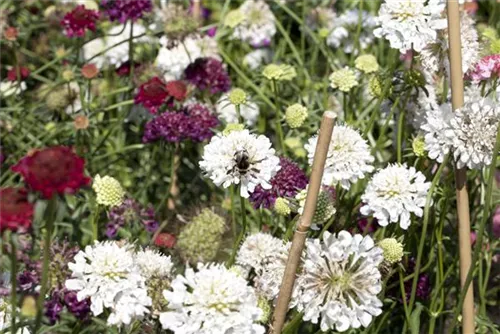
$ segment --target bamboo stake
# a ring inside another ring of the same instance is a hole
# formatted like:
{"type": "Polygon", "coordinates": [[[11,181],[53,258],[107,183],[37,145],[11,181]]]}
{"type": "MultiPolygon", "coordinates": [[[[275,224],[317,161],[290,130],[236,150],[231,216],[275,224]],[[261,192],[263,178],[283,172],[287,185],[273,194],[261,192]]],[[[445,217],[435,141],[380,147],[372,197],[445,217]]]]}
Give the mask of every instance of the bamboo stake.
{"type": "Polygon", "coordinates": [[[318,141],[313,161],[311,177],[308,187],[307,195],[303,213],[299,221],[299,223],[294,234],[288,258],[286,267],[273,317],[273,323],[270,329],[270,333],[281,333],[285,320],[296,276],[297,270],[308,232],[310,226],[316,209],[317,200],[321,185],[325,163],[336,117],[335,113],[328,111],[324,113],[320,128],[318,141]]]}
{"type": "Polygon", "coordinates": [[[199,21],[201,20],[202,15],[201,4],[201,0],[193,0],[192,5],[192,14],[195,19],[199,21]]]}
{"type": "MultiPolygon", "coordinates": [[[[452,106],[453,110],[463,107],[464,99],[463,95],[464,91],[461,48],[461,34],[459,5],[457,0],[448,0],[447,5],[448,32],[449,38],[450,75],[452,98],[452,106]]],[[[470,216],[469,209],[469,199],[466,185],[467,177],[467,168],[457,169],[455,165],[455,182],[457,203],[459,236],[460,272],[461,287],[463,288],[467,279],[467,275],[471,266],[470,216]]],[[[471,283],[468,288],[462,308],[462,334],[470,334],[474,333],[474,308],[473,287],[471,283]]]]}

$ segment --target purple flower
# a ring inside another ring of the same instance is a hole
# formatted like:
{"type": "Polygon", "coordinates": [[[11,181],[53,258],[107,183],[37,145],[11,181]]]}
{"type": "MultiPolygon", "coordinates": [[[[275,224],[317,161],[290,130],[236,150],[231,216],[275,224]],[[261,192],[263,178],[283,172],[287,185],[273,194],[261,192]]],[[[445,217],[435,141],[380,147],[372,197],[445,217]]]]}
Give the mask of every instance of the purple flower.
{"type": "Polygon", "coordinates": [[[124,200],[120,206],[115,207],[110,211],[109,216],[110,221],[108,223],[106,227],[106,234],[108,238],[115,238],[119,228],[127,225],[131,225],[138,221],[140,221],[147,231],[151,233],[155,232],[160,224],[155,219],[154,209],[150,206],[145,208],[134,200],[129,198],[124,200]]]}
{"type": "Polygon", "coordinates": [[[195,103],[196,104],[191,104],[186,107],[186,112],[188,113],[191,125],[189,129],[189,133],[187,135],[190,139],[197,142],[201,142],[205,140],[210,139],[213,135],[212,129],[219,125],[219,121],[217,117],[203,104],[195,103]]]}
{"type": "Polygon", "coordinates": [[[198,89],[203,90],[208,89],[212,95],[221,92],[227,92],[230,88],[231,82],[228,74],[222,62],[213,58],[198,58],[186,68],[184,73],[186,80],[195,85],[198,89]]]}
{"type": "Polygon", "coordinates": [[[207,30],[206,34],[210,37],[214,37],[216,35],[217,31],[217,26],[215,26],[207,30]]]}
{"type": "Polygon", "coordinates": [[[59,319],[60,312],[62,311],[63,307],[63,305],[60,300],[59,294],[60,293],[56,292],[52,294],[51,299],[45,301],[44,306],[44,312],[45,316],[49,319],[49,323],[52,325],[56,323],[59,319]]]}
{"type": "MultiPolygon", "coordinates": [[[[431,291],[430,282],[429,276],[425,273],[421,273],[418,278],[416,292],[416,297],[420,299],[425,300],[429,297],[431,291]]],[[[411,279],[407,281],[406,280],[405,285],[406,299],[409,300],[411,295],[413,279],[411,279]]],[[[407,273],[410,274],[414,272],[415,263],[415,259],[411,258],[408,265],[407,273]]]]}
{"type": "Polygon", "coordinates": [[[271,180],[271,184],[272,188],[268,190],[263,189],[260,185],[256,187],[254,192],[250,195],[250,200],[253,204],[255,208],[272,208],[277,197],[293,197],[301,190],[305,189],[308,183],[307,177],[297,164],[286,158],[282,157],[280,159],[280,164],[281,168],[271,180]]]}
{"type": "Polygon", "coordinates": [[[152,4],[151,0],[102,0],[101,5],[105,11],[107,15],[111,21],[119,21],[120,23],[124,23],[129,20],[135,21],[143,16],[145,12],[151,12],[152,8],[152,4]]]}
{"type": "Polygon", "coordinates": [[[40,280],[40,276],[38,272],[34,270],[25,270],[17,274],[17,284],[18,290],[23,292],[27,291],[32,290],[39,284],[40,280]]]}
{"type": "Polygon", "coordinates": [[[77,292],[69,290],[64,290],[64,303],[68,310],[70,312],[74,315],[81,320],[86,319],[90,312],[90,298],[88,298],[78,301],[77,292]]]}
{"type": "Polygon", "coordinates": [[[371,219],[373,220],[367,220],[369,219],[365,217],[361,217],[357,222],[357,226],[359,233],[366,235],[366,234],[370,234],[376,231],[379,226],[377,222],[379,221],[375,218],[371,219]]]}
{"type": "Polygon", "coordinates": [[[96,22],[99,18],[99,12],[97,11],[87,9],[82,5],[78,5],[71,11],[66,14],[61,22],[65,30],[65,34],[69,37],[83,37],[85,34],[87,29],[94,32],[96,29],[96,22]]]}

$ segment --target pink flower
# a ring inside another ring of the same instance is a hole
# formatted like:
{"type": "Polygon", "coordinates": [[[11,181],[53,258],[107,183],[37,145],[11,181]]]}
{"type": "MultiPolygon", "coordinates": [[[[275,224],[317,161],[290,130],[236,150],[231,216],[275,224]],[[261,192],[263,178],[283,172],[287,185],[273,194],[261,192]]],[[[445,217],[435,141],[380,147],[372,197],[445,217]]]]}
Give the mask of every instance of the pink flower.
{"type": "Polygon", "coordinates": [[[79,5],[71,11],[65,15],[61,23],[65,29],[65,34],[69,37],[83,37],[85,34],[87,28],[92,31],[96,31],[96,27],[95,23],[99,17],[99,12],[92,10],[86,9],[84,5],[79,5]]]}
{"type": "Polygon", "coordinates": [[[493,75],[500,76],[500,54],[494,54],[496,55],[491,55],[483,57],[476,65],[475,70],[468,72],[468,76],[472,81],[476,83],[481,81],[490,79],[493,75]]]}

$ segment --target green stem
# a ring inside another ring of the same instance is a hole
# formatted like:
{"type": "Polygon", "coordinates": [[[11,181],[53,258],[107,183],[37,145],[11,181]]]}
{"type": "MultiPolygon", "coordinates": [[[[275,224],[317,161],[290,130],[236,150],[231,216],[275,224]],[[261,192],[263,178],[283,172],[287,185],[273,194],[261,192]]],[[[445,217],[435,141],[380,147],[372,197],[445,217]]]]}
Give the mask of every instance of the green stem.
{"type": "Polygon", "coordinates": [[[403,142],[404,126],[405,114],[404,109],[400,111],[400,113],[398,123],[397,144],[397,161],[398,163],[402,163],[402,156],[403,146],[402,148],[403,142]]]}
{"type": "Polygon", "coordinates": [[[423,251],[426,239],[426,236],[429,219],[429,213],[433,194],[438,183],[442,172],[448,161],[448,156],[446,156],[435,174],[426,198],[426,204],[424,210],[424,216],[420,238],[420,242],[418,247],[417,258],[415,264],[414,271],[414,275],[412,283],[412,287],[409,304],[408,311],[411,315],[415,299],[416,291],[420,270],[423,251]]]}
{"type": "Polygon", "coordinates": [[[241,108],[239,104],[238,104],[236,105],[235,106],[236,111],[237,115],[237,118],[239,123],[244,124],[244,121],[241,115],[241,108]]]}
{"type": "Polygon", "coordinates": [[[57,203],[58,199],[56,194],[49,201],[47,207],[47,211],[45,229],[45,235],[43,251],[42,278],[41,279],[40,292],[37,301],[37,312],[35,322],[34,333],[38,333],[37,332],[41,325],[43,314],[44,306],[44,302],[47,291],[47,287],[49,275],[50,250],[51,244],[51,239],[52,235],[57,212],[57,203]]]}
{"type": "Polygon", "coordinates": [[[11,232],[11,291],[11,333],[16,334],[17,330],[16,331],[17,305],[17,285],[16,287],[17,279],[17,254],[16,256],[17,251],[16,247],[15,234],[11,232]]]}
{"type": "Polygon", "coordinates": [[[478,261],[482,247],[483,237],[486,224],[491,212],[492,196],[492,192],[495,185],[494,184],[496,168],[496,163],[500,146],[500,125],[497,131],[496,141],[490,166],[485,200],[485,204],[483,208],[483,212],[479,226],[476,242],[474,249],[471,265],[468,272],[466,280],[461,290],[452,321],[450,332],[454,330],[458,316],[462,308],[466,293],[470,284],[472,282],[475,265],[478,261]]]}
{"type": "Polygon", "coordinates": [[[233,236],[236,237],[236,213],[234,205],[235,187],[234,185],[231,185],[230,190],[231,209],[232,226],[233,232],[233,236]]]}
{"type": "Polygon", "coordinates": [[[272,85],[275,96],[276,121],[276,128],[278,135],[280,147],[283,155],[284,156],[286,157],[286,151],[284,139],[283,130],[281,124],[281,117],[282,119],[281,110],[281,104],[279,98],[278,88],[277,85],[276,80],[272,80],[272,85]]]}
{"type": "Polygon", "coordinates": [[[99,204],[96,204],[96,209],[92,222],[92,234],[93,238],[92,242],[96,241],[98,240],[99,224],[100,208],[101,208],[99,204]]]}
{"type": "MultiPolygon", "coordinates": [[[[241,229],[237,239],[236,239],[234,244],[233,247],[233,251],[230,258],[228,262],[228,266],[232,266],[234,264],[237,252],[241,243],[246,232],[247,227],[246,218],[246,211],[244,199],[240,194],[240,199],[242,223],[241,229]]],[[[232,212],[234,212],[234,207],[233,196],[232,199],[231,208],[232,206],[232,212]]]]}
{"type": "Polygon", "coordinates": [[[410,314],[408,308],[408,304],[407,302],[405,289],[403,277],[402,270],[400,267],[398,271],[399,273],[399,283],[402,297],[404,310],[406,322],[409,323],[410,321],[410,314]]]}

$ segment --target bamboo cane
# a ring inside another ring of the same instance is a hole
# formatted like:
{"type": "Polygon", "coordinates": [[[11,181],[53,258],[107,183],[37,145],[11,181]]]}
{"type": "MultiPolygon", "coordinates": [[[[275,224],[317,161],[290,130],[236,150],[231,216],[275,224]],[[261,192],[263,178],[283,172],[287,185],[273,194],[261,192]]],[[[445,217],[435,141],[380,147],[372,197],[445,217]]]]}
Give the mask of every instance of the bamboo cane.
{"type": "MultiPolygon", "coordinates": [[[[452,108],[455,110],[462,107],[464,102],[464,89],[462,63],[461,48],[461,35],[459,5],[457,0],[447,0],[447,7],[448,30],[449,40],[450,78],[451,83],[452,101],[452,108]]],[[[461,287],[464,287],[471,264],[470,218],[469,213],[469,199],[466,185],[467,177],[467,172],[466,168],[457,169],[455,165],[455,181],[458,217],[460,266],[460,273],[461,287]]],[[[474,333],[474,309],[473,286],[469,285],[462,308],[462,333],[466,334],[470,334],[474,333]]]]}
{"type": "Polygon", "coordinates": [[[313,162],[311,176],[308,188],[304,210],[294,234],[278,298],[276,307],[273,316],[273,323],[270,329],[270,333],[281,333],[285,320],[296,276],[297,270],[306,239],[307,233],[312,222],[316,207],[317,200],[320,189],[326,159],[336,117],[335,113],[326,111],[323,116],[313,162]]]}
{"type": "Polygon", "coordinates": [[[192,5],[192,14],[195,19],[199,21],[201,20],[202,15],[201,4],[201,0],[193,0],[192,5]]]}

